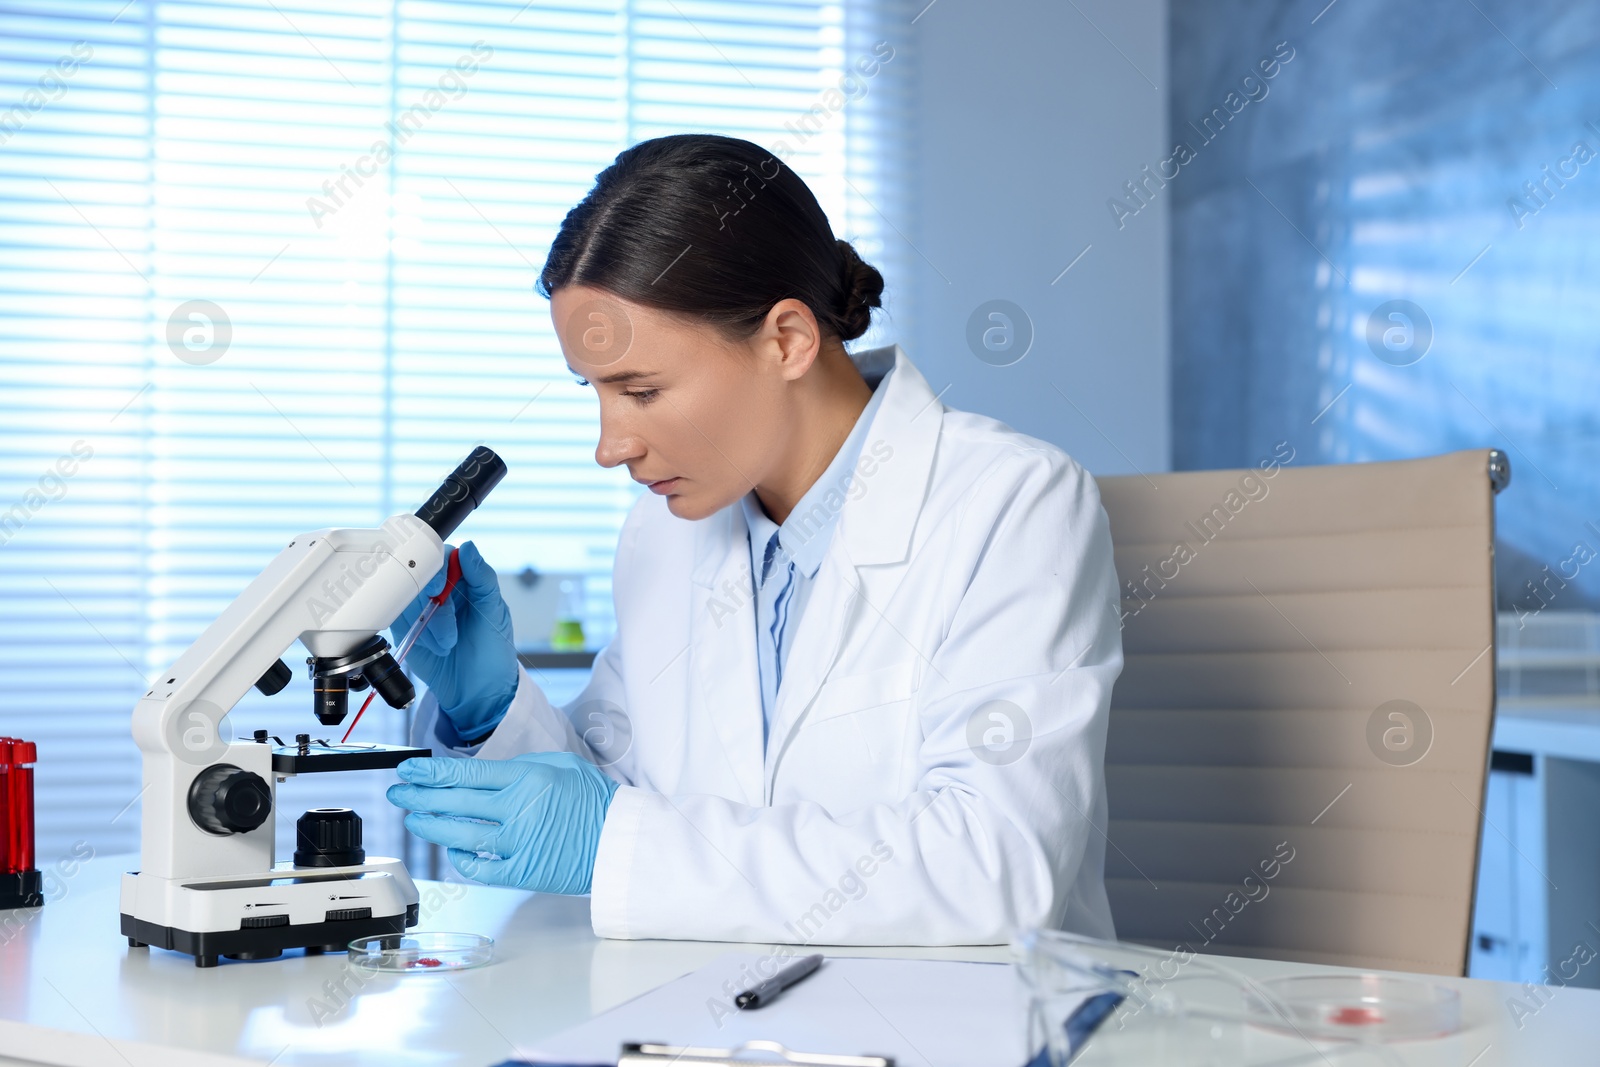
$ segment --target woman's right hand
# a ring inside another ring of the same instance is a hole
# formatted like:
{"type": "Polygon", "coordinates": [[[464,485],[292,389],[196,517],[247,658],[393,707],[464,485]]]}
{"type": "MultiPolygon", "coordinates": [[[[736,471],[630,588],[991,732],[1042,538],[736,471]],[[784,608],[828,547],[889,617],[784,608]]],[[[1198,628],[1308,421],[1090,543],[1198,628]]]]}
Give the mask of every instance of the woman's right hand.
{"type": "MultiPolygon", "coordinates": [[[[472,541],[462,543],[458,553],[461,576],[447,603],[441,605],[406,657],[406,663],[438,698],[441,713],[447,716],[463,739],[477,738],[489,733],[506,713],[518,686],[520,666],[517,658],[509,609],[501,595],[496,572],[486,563],[472,541]]],[[[444,590],[447,567],[443,567],[391,626],[392,643],[398,645],[432,597],[444,590]]]]}

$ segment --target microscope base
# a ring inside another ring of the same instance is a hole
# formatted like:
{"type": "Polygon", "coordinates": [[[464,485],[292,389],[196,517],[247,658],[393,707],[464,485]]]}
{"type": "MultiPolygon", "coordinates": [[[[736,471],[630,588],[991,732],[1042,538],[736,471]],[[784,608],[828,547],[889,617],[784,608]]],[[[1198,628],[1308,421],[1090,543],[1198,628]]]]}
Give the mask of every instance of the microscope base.
{"type": "Polygon", "coordinates": [[[299,867],[281,863],[262,873],[200,878],[162,878],[149,873],[123,874],[120,914],[121,930],[131,948],[156,947],[188,953],[200,967],[216,966],[221,957],[243,960],[274,959],[286,949],[303,948],[325,952],[344,952],[352,939],[401,934],[419,921],[419,894],[399,859],[371,857],[361,864],[344,867],[299,867]]]}
{"type": "Polygon", "coordinates": [[[354,939],[389,934],[399,935],[418,922],[419,905],[412,903],[402,915],[329,921],[294,926],[284,925],[251,929],[194,932],[156,924],[125,914],[121,914],[121,932],[128,938],[130,947],[156,947],[179,951],[194,956],[196,967],[215,967],[221,957],[239,960],[269,959],[281,955],[284,949],[305,948],[309,952],[343,952],[354,939]]]}

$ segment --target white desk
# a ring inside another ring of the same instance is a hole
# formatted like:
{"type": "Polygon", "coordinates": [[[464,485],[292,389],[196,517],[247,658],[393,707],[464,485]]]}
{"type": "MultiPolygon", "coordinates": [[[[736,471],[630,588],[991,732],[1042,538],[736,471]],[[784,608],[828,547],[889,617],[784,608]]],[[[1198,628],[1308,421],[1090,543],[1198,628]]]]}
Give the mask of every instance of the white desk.
{"type": "MultiPolygon", "coordinates": [[[[422,929],[478,931],[496,938],[497,963],[459,974],[353,978],[343,956],[304,957],[293,952],[278,960],[196,969],[188,956],[155,949],[130,951],[118,930],[117,875],[133,863],[131,856],[93,859],[66,883],[66,895],[34,912],[0,912],[0,1064],[184,1067],[200,1064],[464,1064],[476,1067],[498,1063],[541,1039],[708,962],[729,948],[724,944],[653,941],[602,941],[590,933],[587,899],[541,896],[484,887],[423,883],[422,929]],[[356,995],[340,1008],[328,992],[343,978],[356,995]],[[335,1008],[333,1014],[317,1019],[316,1002],[335,1008]]],[[[1448,1039],[1407,1046],[1402,1063],[1484,1067],[1500,1064],[1569,1063],[1591,1058],[1600,1036],[1600,991],[1560,989],[1518,1030],[1506,1000],[1524,994],[1520,987],[1466,979],[1446,980],[1462,991],[1467,1031],[1448,1039]]],[[[927,950],[843,949],[839,954],[994,960],[1008,958],[1002,946],[927,950]]],[[[1232,964],[1258,978],[1308,970],[1292,964],[1233,959],[1232,964]]]]}

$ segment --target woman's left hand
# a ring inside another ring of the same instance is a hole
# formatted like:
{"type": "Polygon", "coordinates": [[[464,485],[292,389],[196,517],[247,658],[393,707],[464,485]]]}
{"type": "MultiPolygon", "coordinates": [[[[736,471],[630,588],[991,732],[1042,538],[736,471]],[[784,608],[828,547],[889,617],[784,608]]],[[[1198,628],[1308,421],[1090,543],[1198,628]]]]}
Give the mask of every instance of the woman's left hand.
{"type": "Polygon", "coordinates": [[[405,760],[397,769],[403,781],[386,792],[391,803],[411,811],[404,819],[406,828],[421,838],[448,847],[451,862],[463,875],[485,883],[562,894],[590,893],[595,858],[607,810],[618,785],[591,763],[570,752],[525,754],[510,760],[423,758],[405,760]]]}

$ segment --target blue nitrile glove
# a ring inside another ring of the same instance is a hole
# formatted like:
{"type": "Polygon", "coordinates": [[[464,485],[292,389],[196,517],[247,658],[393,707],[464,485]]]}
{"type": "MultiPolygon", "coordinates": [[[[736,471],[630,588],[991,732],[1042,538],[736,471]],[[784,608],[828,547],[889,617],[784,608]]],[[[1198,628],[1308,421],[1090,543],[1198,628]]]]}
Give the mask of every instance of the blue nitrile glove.
{"type": "Polygon", "coordinates": [[[511,760],[413,758],[400,763],[398,773],[405,783],[389,787],[387,798],[396,805],[411,811],[403,820],[407,829],[421,838],[448,847],[451,863],[463,874],[483,883],[565,894],[590,893],[594,863],[606,814],[618,784],[574,752],[524,754],[511,760]]]}
{"type": "MultiPolygon", "coordinates": [[[[511,618],[493,569],[486,563],[473,542],[467,540],[459,548],[460,579],[447,602],[440,607],[407,656],[406,663],[438,698],[441,710],[463,739],[478,739],[492,730],[504,715],[516,691],[520,670],[515,648],[511,618]]],[[[445,587],[447,567],[443,567],[391,626],[392,643],[398,645],[426,605],[429,597],[438,595],[445,587]]]]}

